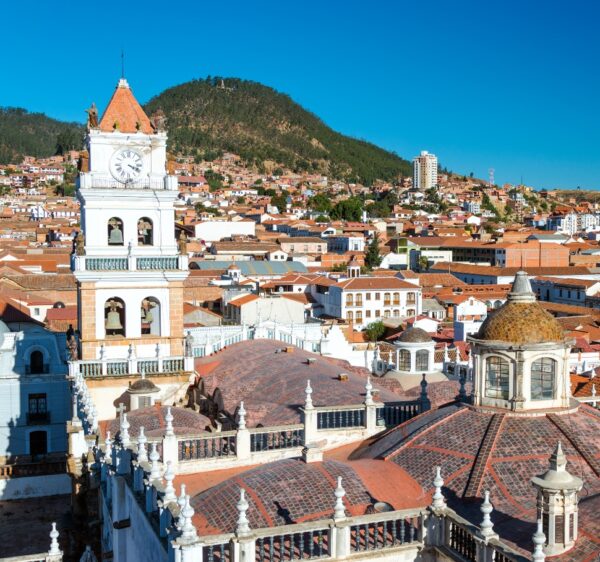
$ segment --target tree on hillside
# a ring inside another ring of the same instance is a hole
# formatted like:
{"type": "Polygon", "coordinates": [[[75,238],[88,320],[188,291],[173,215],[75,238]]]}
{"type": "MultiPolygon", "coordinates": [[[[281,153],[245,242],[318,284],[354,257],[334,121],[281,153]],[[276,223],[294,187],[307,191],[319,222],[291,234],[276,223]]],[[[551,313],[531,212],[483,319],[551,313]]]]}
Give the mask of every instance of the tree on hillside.
{"type": "Polygon", "coordinates": [[[328,213],[331,211],[332,207],[331,199],[323,193],[319,193],[309,199],[308,204],[309,208],[321,213],[328,213]]]}
{"type": "Polygon", "coordinates": [[[333,219],[350,221],[360,221],[362,216],[362,204],[361,200],[355,197],[351,197],[349,198],[338,202],[332,209],[331,216],[333,219]]]}
{"type": "Polygon", "coordinates": [[[374,237],[367,250],[365,257],[365,263],[368,268],[372,269],[379,266],[381,264],[382,258],[379,251],[379,235],[376,233],[374,237]]]}
{"type": "Polygon", "coordinates": [[[385,327],[382,321],[376,321],[369,324],[368,325],[365,330],[365,334],[370,341],[375,342],[381,338],[385,332],[385,327]]]}

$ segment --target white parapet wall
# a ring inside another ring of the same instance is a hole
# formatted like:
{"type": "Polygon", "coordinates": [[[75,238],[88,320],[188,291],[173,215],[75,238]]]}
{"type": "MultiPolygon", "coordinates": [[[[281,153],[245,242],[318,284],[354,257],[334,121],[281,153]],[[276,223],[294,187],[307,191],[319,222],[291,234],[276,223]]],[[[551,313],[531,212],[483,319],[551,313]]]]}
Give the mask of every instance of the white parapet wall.
{"type": "Polygon", "coordinates": [[[9,478],[5,479],[0,479],[0,501],[14,500],[67,494],[71,494],[71,478],[66,474],[47,475],[9,478]]]}

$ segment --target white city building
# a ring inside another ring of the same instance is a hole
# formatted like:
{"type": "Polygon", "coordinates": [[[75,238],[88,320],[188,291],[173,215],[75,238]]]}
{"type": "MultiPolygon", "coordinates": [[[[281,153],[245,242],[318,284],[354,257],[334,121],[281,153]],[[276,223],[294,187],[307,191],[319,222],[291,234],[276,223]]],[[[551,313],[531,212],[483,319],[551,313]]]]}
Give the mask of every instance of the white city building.
{"type": "Polygon", "coordinates": [[[438,184],[438,161],[436,156],[426,151],[421,151],[421,154],[413,159],[413,187],[423,190],[425,190],[435,186],[438,184]]]}

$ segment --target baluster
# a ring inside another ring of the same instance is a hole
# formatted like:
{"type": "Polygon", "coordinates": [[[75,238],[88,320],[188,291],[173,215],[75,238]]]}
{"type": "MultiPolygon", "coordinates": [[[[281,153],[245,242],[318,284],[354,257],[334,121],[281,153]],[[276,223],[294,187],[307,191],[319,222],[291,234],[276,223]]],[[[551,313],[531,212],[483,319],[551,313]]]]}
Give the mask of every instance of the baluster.
{"type": "Polygon", "coordinates": [[[213,545],[210,545],[208,548],[208,554],[207,559],[208,557],[208,562],[214,562],[214,554],[213,549],[214,549],[213,545]]]}
{"type": "Polygon", "coordinates": [[[323,532],[324,531],[320,530],[318,532],[318,555],[319,557],[323,556],[323,532]]]}
{"type": "Polygon", "coordinates": [[[275,537],[271,536],[269,538],[270,543],[269,550],[269,558],[270,562],[274,562],[274,538],[275,537]]]}
{"type": "Polygon", "coordinates": [[[414,521],[410,521],[409,524],[410,525],[409,530],[410,541],[408,541],[412,543],[414,541],[415,531],[414,521]]]}
{"type": "Polygon", "coordinates": [[[392,540],[391,545],[394,546],[395,546],[396,541],[397,537],[397,521],[393,521],[391,527],[391,535],[392,533],[391,542],[392,540]]]}
{"type": "Polygon", "coordinates": [[[259,560],[263,561],[265,558],[264,541],[264,537],[260,537],[258,540],[259,552],[259,560]]]}
{"type": "Polygon", "coordinates": [[[379,536],[379,526],[377,522],[376,521],[373,525],[374,543],[374,548],[376,549],[378,548],[379,536]]]}
{"type": "Polygon", "coordinates": [[[225,557],[225,546],[226,545],[222,544],[220,546],[220,560],[221,562],[225,562],[226,558],[225,557]]]}
{"type": "Polygon", "coordinates": [[[404,544],[405,540],[405,521],[404,519],[400,519],[399,523],[400,527],[400,543],[403,544],[404,544]]]}
{"type": "Polygon", "coordinates": [[[365,550],[369,550],[370,542],[370,529],[368,524],[366,524],[364,525],[365,545],[365,550]]]}
{"type": "Polygon", "coordinates": [[[302,559],[304,558],[304,532],[301,532],[299,535],[299,558],[302,559]]]}
{"type": "Polygon", "coordinates": [[[313,559],[314,547],[314,533],[313,531],[309,531],[309,559],[313,559]]]}
{"type": "Polygon", "coordinates": [[[387,533],[388,523],[389,522],[385,521],[383,523],[383,548],[386,548],[387,546],[387,533]]]}

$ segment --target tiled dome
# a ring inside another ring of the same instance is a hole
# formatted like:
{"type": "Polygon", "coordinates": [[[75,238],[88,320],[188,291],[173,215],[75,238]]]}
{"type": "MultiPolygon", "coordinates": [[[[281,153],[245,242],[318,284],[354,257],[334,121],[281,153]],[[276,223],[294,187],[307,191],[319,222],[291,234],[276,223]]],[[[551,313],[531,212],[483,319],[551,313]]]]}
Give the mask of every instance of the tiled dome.
{"type": "Polygon", "coordinates": [[[426,331],[420,328],[416,327],[411,327],[403,332],[398,339],[399,342],[410,343],[429,343],[433,340],[426,331]]]}
{"type": "Polygon", "coordinates": [[[481,326],[476,339],[492,341],[498,341],[519,344],[534,344],[548,342],[562,342],[565,338],[564,331],[556,319],[542,308],[537,302],[526,273],[521,271],[516,274],[512,289],[508,296],[507,302],[499,309],[488,316],[481,326]]]}

